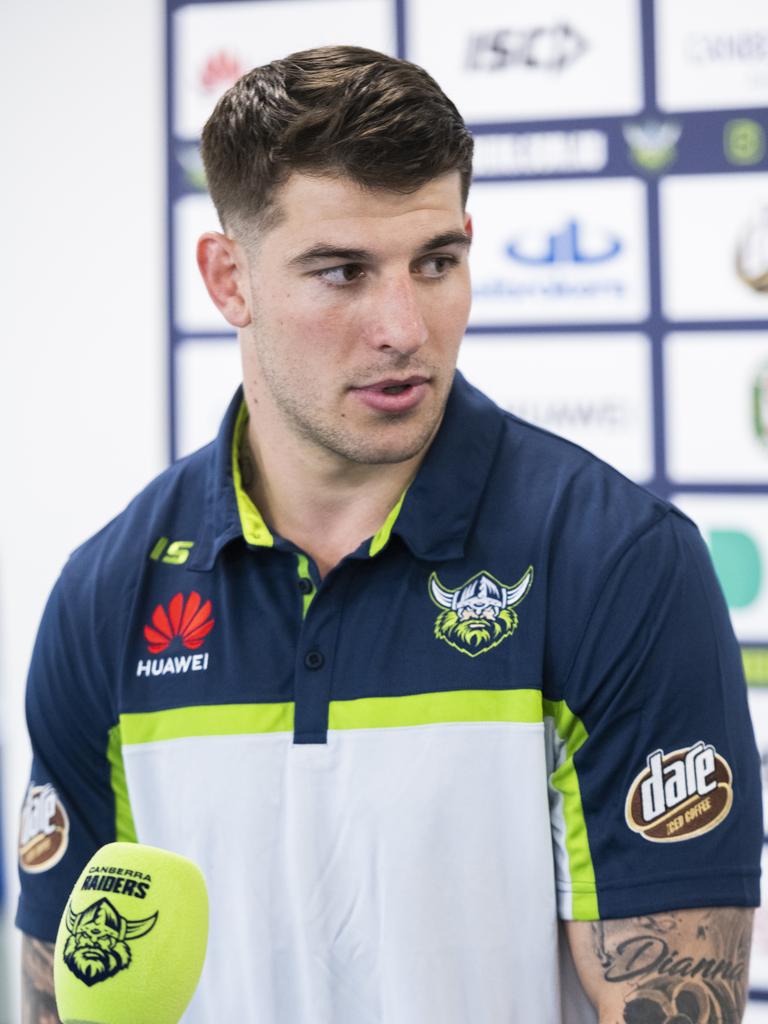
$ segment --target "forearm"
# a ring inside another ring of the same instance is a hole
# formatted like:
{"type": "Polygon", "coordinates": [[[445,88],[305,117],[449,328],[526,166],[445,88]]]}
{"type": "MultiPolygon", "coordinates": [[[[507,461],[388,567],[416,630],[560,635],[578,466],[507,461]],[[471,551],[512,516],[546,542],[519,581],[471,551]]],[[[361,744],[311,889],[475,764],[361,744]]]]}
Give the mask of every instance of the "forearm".
{"type": "Polygon", "coordinates": [[[25,935],[22,938],[22,983],[21,990],[22,1024],[60,1024],[55,1002],[53,976],[53,944],[42,942],[25,935]]]}
{"type": "Polygon", "coordinates": [[[600,1024],[654,1024],[674,1020],[691,1020],[701,1024],[741,1024],[746,1001],[753,912],[745,908],[715,908],[711,909],[675,911],[644,917],[592,922],[571,922],[567,927],[570,944],[582,983],[599,1012],[600,1024]]]}

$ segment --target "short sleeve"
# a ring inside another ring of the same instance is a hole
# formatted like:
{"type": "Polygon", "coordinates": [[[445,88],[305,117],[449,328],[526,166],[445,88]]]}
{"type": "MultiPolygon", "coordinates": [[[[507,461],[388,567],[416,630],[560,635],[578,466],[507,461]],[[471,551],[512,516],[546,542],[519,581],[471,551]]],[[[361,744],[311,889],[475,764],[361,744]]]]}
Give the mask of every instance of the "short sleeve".
{"type": "Polygon", "coordinates": [[[67,896],[86,862],[99,847],[116,838],[116,766],[110,760],[110,710],[94,631],[98,628],[88,610],[87,602],[77,600],[60,578],[49,599],[36,640],[27,683],[26,714],[33,755],[31,774],[21,813],[19,837],[19,874],[22,886],[15,924],[25,933],[45,941],[54,941],[67,896]]]}
{"type": "Polygon", "coordinates": [[[707,905],[758,905],[762,827],[759,762],[749,715],[739,648],[706,547],[694,525],[673,508],[625,546],[600,583],[570,666],[563,681],[553,681],[553,698],[545,702],[549,742],[551,811],[560,916],[566,919],[618,918],[707,905]]]}

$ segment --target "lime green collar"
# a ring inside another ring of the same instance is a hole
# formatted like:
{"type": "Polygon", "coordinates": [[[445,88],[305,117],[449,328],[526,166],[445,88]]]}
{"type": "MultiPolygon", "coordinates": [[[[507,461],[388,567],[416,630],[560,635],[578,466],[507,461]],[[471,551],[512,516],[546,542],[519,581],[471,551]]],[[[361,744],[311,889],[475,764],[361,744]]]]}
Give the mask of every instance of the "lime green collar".
{"type": "Polygon", "coordinates": [[[269,547],[274,546],[274,539],[261,514],[243,487],[239,457],[240,447],[249,418],[246,404],[244,400],[240,407],[234,427],[232,443],[232,474],[237,504],[243,535],[249,545],[269,547]]]}
{"type": "MultiPolygon", "coordinates": [[[[242,441],[249,417],[246,403],[243,401],[238,412],[232,438],[232,474],[238,510],[243,536],[247,543],[254,546],[274,547],[274,538],[258,509],[243,487],[239,456],[242,441]]],[[[386,547],[403,504],[407,491],[407,487],[370,542],[368,553],[370,557],[374,557],[386,547]]]]}

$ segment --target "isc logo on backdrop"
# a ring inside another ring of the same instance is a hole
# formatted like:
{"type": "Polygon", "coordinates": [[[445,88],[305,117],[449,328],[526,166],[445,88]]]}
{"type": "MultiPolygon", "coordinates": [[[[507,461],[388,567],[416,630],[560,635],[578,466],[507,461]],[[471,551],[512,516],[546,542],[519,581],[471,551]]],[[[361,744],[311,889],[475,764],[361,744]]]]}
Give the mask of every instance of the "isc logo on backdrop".
{"type": "Polygon", "coordinates": [[[637,43],[640,36],[639,5],[633,0],[571,4],[549,0],[508,4],[487,0],[443,5],[438,39],[435,33],[435,6],[431,0],[412,0],[408,5],[406,46],[409,58],[424,65],[438,80],[471,124],[504,123],[569,116],[631,115],[642,107],[641,53],[637,43]],[[450,17],[445,17],[445,6],[450,7],[450,17]]]}

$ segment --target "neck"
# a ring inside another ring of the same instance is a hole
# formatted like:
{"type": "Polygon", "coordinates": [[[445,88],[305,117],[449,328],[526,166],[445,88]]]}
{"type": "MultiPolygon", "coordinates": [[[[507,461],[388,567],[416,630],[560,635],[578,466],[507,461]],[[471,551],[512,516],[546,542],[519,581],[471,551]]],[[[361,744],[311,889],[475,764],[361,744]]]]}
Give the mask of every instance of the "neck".
{"type": "Polygon", "coordinates": [[[362,542],[376,533],[413,479],[424,456],[426,449],[413,458],[400,463],[366,465],[355,463],[324,451],[307,450],[293,440],[281,436],[280,443],[271,443],[252,418],[240,449],[243,485],[271,529],[294,543],[314,560],[322,577],[362,542]]]}

